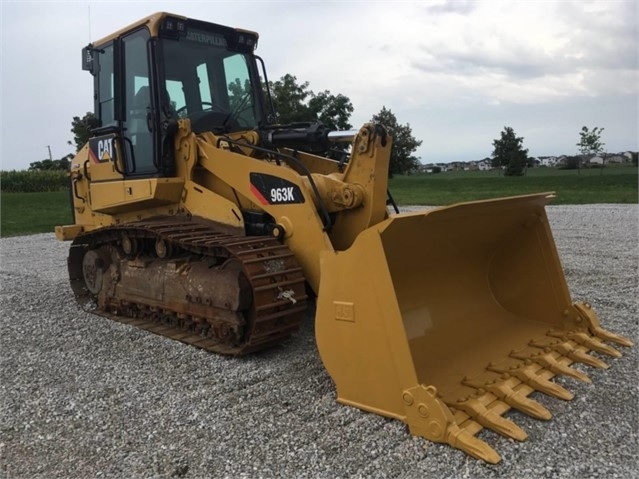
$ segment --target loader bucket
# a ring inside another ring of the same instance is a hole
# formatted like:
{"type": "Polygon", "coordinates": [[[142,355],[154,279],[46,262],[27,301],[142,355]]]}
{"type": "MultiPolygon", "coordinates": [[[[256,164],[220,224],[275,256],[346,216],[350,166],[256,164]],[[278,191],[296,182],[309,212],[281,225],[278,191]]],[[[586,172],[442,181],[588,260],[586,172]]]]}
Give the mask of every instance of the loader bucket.
{"type": "Polygon", "coordinates": [[[569,366],[575,361],[602,368],[608,365],[588,352],[593,351],[619,357],[619,351],[603,342],[610,341],[630,347],[631,341],[602,329],[596,316],[587,303],[572,303],[544,208],[552,194],[537,194],[495,200],[479,201],[394,216],[362,232],[348,250],[321,254],[321,276],[317,307],[316,334],[319,353],[336,386],[338,402],[406,422],[411,433],[436,442],[447,443],[489,463],[500,462],[500,455],[476,435],[484,427],[518,440],[525,440],[526,432],[503,415],[512,407],[541,420],[552,417],[546,408],[528,397],[535,390],[563,399],[572,399],[570,391],[549,380],[560,373],[584,381],[591,381],[584,373],[569,366]]]}

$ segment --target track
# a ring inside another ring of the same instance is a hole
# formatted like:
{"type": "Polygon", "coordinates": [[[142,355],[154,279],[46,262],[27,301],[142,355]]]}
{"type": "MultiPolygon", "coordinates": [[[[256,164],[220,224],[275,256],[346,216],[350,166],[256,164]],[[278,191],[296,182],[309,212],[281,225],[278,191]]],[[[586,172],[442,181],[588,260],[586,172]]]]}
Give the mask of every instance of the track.
{"type": "Polygon", "coordinates": [[[72,243],[68,259],[69,273],[72,288],[79,303],[91,306],[94,313],[213,352],[234,355],[245,354],[267,348],[284,340],[298,329],[306,307],[305,278],[292,252],[275,238],[238,236],[221,233],[212,226],[174,217],[167,217],[104,228],[80,235],[72,243]]]}

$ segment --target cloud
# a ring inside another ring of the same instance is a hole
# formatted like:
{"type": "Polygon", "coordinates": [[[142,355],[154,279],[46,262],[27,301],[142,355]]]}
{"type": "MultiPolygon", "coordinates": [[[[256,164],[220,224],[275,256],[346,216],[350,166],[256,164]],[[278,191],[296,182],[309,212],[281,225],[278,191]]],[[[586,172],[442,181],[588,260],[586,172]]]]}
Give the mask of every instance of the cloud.
{"type": "MultiPolygon", "coordinates": [[[[543,4],[549,8],[531,10],[530,4],[513,3],[508,5],[508,12],[499,11],[503,3],[481,4],[481,11],[470,17],[456,17],[430,32],[411,55],[411,67],[419,81],[440,85],[445,80],[460,96],[483,97],[489,104],[506,102],[525,103],[554,100],[568,96],[600,96],[614,92],[631,95],[637,93],[637,25],[627,4],[614,4],[602,13],[597,9],[585,10],[572,3],[543,4]],[[453,30],[459,35],[449,35],[453,30]]],[[[602,6],[594,3],[593,8],[602,6]]]]}
{"type": "Polygon", "coordinates": [[[364,123],[384,106],[391,109],[400,123],[410,123],[416,137],[424,141],[418,153],[423,159],[478,159],[488,155],[491,143],[505,125],[512,126],[531,151],[574,152],[575,135],[583,125],[605,127],[604,140],[611,150],[638,149],[638,15],[636,1],[569,1],[560,0],[539,2],[453,1],[401,2],[253,2],[231,1],[201,2],[0,2],[1,32],[1,169],[26,168],[30,162],[42,160],[47,154],[46,146],[51,144],[54,158],[70,153],[71,119],[92,109],[92,77],[80,69],[80,48],[155,11],[167,11],[217,23],[254,30],[261,34],[257,53],[265,59],[270,81],[289,73],[295,75],[300,82],[309,81],[311,90],[345,94],[356,108],[350,123],[364,123]]]}
{"type": "Polygon", "coordinates": [[[470,13],[476,8],[477,2],[466,0],[447,0],[439,2],[430,2],[425,8],[426,12],[433,15],[444,14],[456,14],[465,15],[470,13]]]}

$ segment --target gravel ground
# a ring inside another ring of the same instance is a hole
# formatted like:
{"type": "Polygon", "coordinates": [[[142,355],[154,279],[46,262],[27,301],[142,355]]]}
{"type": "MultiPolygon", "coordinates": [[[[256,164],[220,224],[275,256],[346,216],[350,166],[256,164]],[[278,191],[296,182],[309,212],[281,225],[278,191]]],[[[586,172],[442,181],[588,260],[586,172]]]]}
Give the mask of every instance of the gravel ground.
{"type": "MultiPolygon", "coordinates": [[[[508,413],[529,433],[529,439],[521,444],[484,430],[480,435],[504,457],[500,465],[488,465],[452,448],[410,436],[402,423],[336,404],[332,384],[319,359],[313,335],[312,312],[302,330],[282,346],[259,355],[238,359],[221,357],[81,311],[74,303],[66,277],[67,243],[57,243],[52,233],[0,240],[1,369],[0,374],[0,476],[8,478],[171,477],[509,477],[525,478],[638,477],[637,349],[629,349],[605,371],[585,367],[594,384],[560,378],[556,380],[574,392],[575,400],[566,402],[535,393],[534,397],[555,414],[550,422],[537,421],[515,412],[508,413]]],[[[590,300],[606,327],[637,341],[638,255],[638,205],[548,206],[551,224],[574,299],[590,300]]]]}

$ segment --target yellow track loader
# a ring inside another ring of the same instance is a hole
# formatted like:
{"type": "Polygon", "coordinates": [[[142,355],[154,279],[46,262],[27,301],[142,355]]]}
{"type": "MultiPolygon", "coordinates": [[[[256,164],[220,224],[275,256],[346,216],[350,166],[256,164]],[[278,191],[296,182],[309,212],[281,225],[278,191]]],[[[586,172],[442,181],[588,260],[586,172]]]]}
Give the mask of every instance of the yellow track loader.
{"type": "Polygon", "coordinates": [[[602,369],[608,366],[590,351],[617,357],[621,354],[607,342],[630,347],[631,341],[602,329],[589,303],[572,303],[544,210],[552,195],[547,193],[458,204],[400,215],[386,186],[392,139],[382,125],[366,124],[356,131],[331,131],[318,123],[276,124],[272,119],[264,64],[255,54],[257,33],[159,12],[83,48],[82,65],[94,78],[94,106],[97,123],[87,144],[74,156],[69,175],[74,224],[56,227],[57,239],[72,241],[67,262],[71,286],[79,303],[101,315],[217,353],[236,355],[251,353],[282,342],[296,331],[308,310],[309,295],[316,295],[316,335],[320,355],[336,386],[338,402],[406,422],[412,434],[448,444],[493,464],[500,460],[498,453],[475,435],[484,427],[521,441],[527,434],[504,415],[511,407],[540,419],[550,419],[550,412],[528,396],[536,390],[566,400],[573,394],[550,379],[559,374],[589,382],[587,375],[570,366],[575,361],[602,369]],[[340,142],[348,157],[337,161],[323,153],[340,142]]]}

